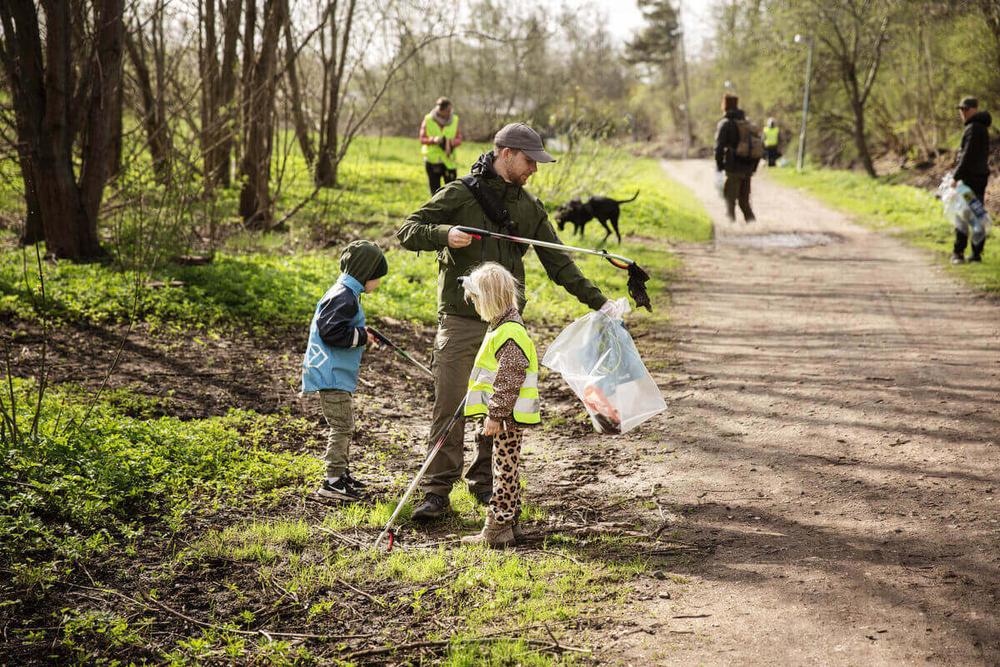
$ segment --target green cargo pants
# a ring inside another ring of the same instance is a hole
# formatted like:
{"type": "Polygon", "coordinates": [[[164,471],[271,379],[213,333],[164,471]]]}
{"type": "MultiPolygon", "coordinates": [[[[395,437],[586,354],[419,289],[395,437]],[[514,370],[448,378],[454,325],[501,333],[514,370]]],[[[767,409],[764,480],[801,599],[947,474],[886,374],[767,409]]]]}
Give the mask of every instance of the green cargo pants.
{"type": "Polygon", "coordinates": [[[323,457],[327,466],[326,474],[328,478],[335,478],[341,476],[349,467],[349,449],[353,436],[355,424],[353,410],[352,393],[340,390],[326,390],[320,392],[321,409],[328,426],[326,433],[327,441],[327,449],[323,457]]]}
{"type": "MultiPolygon", "coordinates": [[[[465,396],[474,360],[488,327],[487,323],[477,319],[452,315],[441,315],[434,345],[432,368],[434,374],[435,394],[428,451],[432,448],[465,396]]],[[[461,476],[464,460],[464,417],[460,419],[452,428],[446,441],[430,465],[422,482],[422,491],[447,497],[453,485],[461,476]]],[[[492,437],[476,435],[477,450],[474,459],[465,476],[473,493],[488,493],[492,491],[492,437]]]]}

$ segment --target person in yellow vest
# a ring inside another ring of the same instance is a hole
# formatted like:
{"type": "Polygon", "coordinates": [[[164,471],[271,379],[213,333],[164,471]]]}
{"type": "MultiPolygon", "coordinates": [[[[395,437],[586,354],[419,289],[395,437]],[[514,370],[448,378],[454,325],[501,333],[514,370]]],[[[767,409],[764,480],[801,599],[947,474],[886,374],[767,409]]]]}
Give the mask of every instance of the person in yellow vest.
{"type": "Polygon", "coordinates": [[[436,101],[435,107],[425,116],[420,128],[420,139],[431,196],[435,194],[445,183],[455,180],[457,176],[457,166],[455,150],[462,142],[462,136],[459,127],[459,115],[453,111],[451,101],[444,96],[436,101]]]}
{"type": "Polygon", "coordinates": [[[462,537],[462,543],[501,546],[511,544],[523,536],[518,522],[521,509],[519,474],[519,465],[523,427],[540,423],[540,403],[538,389],[538,356],[518,310],[519,284],[512,274],[499,264],[488,261],[472,271],[462,282],[465,298],[471,301],[478,315],[490,326],[476,356],[469,380],[464,410],[465,417],[482,417],[481,435],[493,438],[492,466],[493,492],[489,500],[485,524],[478,534],[462,537]]]}
{"type": "Polygon", "coordinates": [[[775,167],[777,159],[782,155],[779,150],[780,130],[774,118],[769,118],[766,126],[762,132],[762,137],[765,155],[769,167],[775,167]]]}

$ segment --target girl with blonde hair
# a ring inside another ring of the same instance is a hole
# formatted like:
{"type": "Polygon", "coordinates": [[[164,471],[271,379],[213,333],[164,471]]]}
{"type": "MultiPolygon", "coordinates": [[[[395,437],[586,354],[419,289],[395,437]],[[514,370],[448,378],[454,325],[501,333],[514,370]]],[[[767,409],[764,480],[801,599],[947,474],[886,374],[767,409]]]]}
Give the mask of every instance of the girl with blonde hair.
{"type": "Polygon", "coordinates": [[[481,318],[490,324],[476,357],[469,381],[464,411],[466,417],[483,417],[482,435],[493,438],[492,466],[493,470],[493,493],[489,501],[485,525],[480,533],[462,538],[462,543],[506,546],[523,537],[518,523],[521,506],[519,479],[519,465],[523,426],[540,424],[540,407],[538,391],[538,356],[518,310],[519,285],[511,273],[501,265],[492,262],[481,265],[464,278],[463,285],[466,300],[470,300],[481,318]]]}

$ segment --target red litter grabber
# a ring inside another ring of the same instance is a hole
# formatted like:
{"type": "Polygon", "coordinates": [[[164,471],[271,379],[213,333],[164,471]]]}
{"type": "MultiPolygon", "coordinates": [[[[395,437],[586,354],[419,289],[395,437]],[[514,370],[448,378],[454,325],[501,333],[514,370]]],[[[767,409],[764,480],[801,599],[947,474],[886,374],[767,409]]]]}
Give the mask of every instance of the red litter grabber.
{"type": "Polygon", "coordinates": [[[395,539],[395,535],[392,528],[403,507],[410,497],[425,474],[430,464],[442,447],[447,437],[464,412],[465,402],[464,398],[447,424],[419,470],[397,505],[383,530],[377,538],[373,546],[377,549],[385,538],[389,537],[386,551],[392,550],[395,539]]]}

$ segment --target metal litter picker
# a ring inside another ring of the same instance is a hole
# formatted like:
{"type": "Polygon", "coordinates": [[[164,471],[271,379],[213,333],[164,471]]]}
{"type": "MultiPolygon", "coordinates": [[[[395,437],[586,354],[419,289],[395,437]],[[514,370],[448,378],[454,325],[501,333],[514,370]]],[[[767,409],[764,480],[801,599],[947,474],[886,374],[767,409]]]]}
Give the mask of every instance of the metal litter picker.
{"type": "Polygon", "coordinates": [[[602,257],[617,268],[628,271],[628,291],[637,307],[643,307],[651,311],[651,303],[645,285],[649,278],[649,274],[634,261],[625,257],[602,250],[588,249],[509,235],[470,227],[456,226],[455,228],[478,239],[489,237],[501,239],[516,243],[553,249],[594,255],[602,257]]]}
{"type": "Polygon", "coordinates": [[[409,361],[433,378],[433,373],[429,368],[422,364],[380,332],[372,327],[368,326],[367,329],[380,343],[385,344],[393,349],[405,359],[409,361]]]}
{"type": "Polygon", "coordinates": [[[464,398],[460,404],[441,434],[419,470],[396,507],[383,530],[374,543],[374,548],[378,549],[380,545],[388,535],[389,539],[386,550],[390,551],[394,545],[395,536],[392,530],[394,523],[405,504],[425,474],[430,464],[442,447],[448,435],[463,414],[466,400],[464,398]]]}

